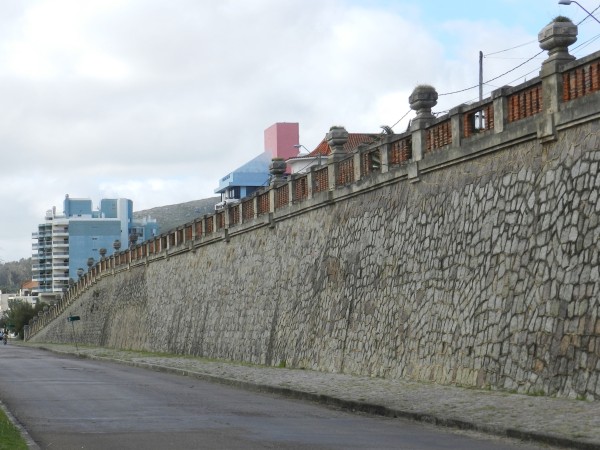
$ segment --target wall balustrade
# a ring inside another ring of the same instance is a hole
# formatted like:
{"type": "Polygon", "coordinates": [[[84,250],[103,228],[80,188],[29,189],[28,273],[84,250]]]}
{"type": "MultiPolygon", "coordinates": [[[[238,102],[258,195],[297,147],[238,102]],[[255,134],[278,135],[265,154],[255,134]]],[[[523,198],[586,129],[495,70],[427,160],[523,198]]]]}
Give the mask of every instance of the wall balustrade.
{"type": "Polygon", "coordinates": [[[381,173],[381,148],[376,148],[374,149],[370,149],[362,153],[360,158],[361,168],[361,176],[367,176],[373,173],[381,173]]]}
{"type": "Polygon", "coordinates": [[[494,107],[492,102],[491,102],[472,110],[463,112],[463,131],[462,138],[468,138],[483,132],[493,130],[494,128],[494,107]]]}
{"type": "Polygon", "coordinates": [[[244,223],[254,219],[255,213],[255,206],[254,208],[255,203],[254,198],[253,198],[243,201],[242,202],[242,219],[244,223]]]}
{"type": "Polygon", "coordinates": [[[289,184],[288,183],[276,188],[275,195],[275,209],[281,209],[289,204],[289,184]]]}
{"type": "Polygon", "coordinates": [[[326,166],[321,168],[314,171],[314,188],[313,192],[316,193],[329,190],[329,182],[328,167],[326,166]]]}
{"type": "Polygon", "coordinates": [[[441,148],[449,146],[452,142],[452,132],[451,123],[449,119],[447,119],[428,128],[426,136],[426,146],[425,153],[428,153],[432,151],[441,149],[441,148]]]}
{"type": "Polygon", "coordinates": [[[260,216],[266,214],[268,214],[270,210],[270,197],[268,192],[264,192],[264,193],[259,194],[257,200],[257,215],[260,216]]]}
{"type": "Polygon", "coordinates": [[[412,137],[409,135],[400,139],[399,139],[392,142],[388,158],[388,164],[391,166],[401,166],[407,164],[412,158],[412,137]]]}
{"type": "Polygon", "coordinates": [[[542,83],[540,82],[528,88],[509,95],[508,100],[508,111],[507,122],[513,122],[533,116],[541,112],[543,107],[542,87],[542,83]]]}
{"type": "Polygon", "coordinates": [[[293,179],[293,202],[300,202],[306,200],[308,197],[308,176],[304,175],[293,179]]]}
{"type": "Polygon", "coordinates": [[[590,63],[573,69],[563,73],[563,101],[567,101],[582,97],[589,94],[600,90],[600,61],[594,61],[590,63]]]}
{"type": "Polygon", "coordinates": [[[240,211],[241,207],[240,204],[237,204],[231,207],[230,207],[228,211],[229,215],[229,225],[232,226],[236,225],[240,223],[240,211]]]}

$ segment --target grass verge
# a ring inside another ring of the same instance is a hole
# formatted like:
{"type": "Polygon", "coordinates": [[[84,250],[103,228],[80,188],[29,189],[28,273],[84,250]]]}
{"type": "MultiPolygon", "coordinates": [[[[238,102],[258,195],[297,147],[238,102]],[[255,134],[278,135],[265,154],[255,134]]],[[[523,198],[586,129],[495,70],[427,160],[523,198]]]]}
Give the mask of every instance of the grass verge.
{"type": "Polygon", "coordinates": [[[2,410],[0,408],[0,450],[27,450],[28,448],[26,443],[19,431],[11,422],[2,410]]]}

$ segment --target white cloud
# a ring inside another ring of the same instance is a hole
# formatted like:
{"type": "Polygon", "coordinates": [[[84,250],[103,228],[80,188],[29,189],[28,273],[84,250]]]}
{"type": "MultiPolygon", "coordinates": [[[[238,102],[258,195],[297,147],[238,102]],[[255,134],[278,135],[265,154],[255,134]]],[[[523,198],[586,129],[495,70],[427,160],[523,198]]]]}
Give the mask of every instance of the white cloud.
{"type": "MultiPolygon", "coordinates": [[[[95,205],[102,197],[131,197],[137,210],[212,196],[219,178],[263,151],[263,130],[277,121],[300,122],[301,144],[314,149],[332,124],[342,124],[354,132],[379,132],[379,125],[392,125],[409,110],[408,96],[416,84],[431,83],[442,93],[464,88],[477,80],[477,51],[493,51],[536,39],[536,34],[558,7],[545,8],[536,27],[530,28],[531,15],[516,13],[522,3],[493,0],[474,10],[470,1],[457,0],[452,9],[444,10],[445,3],[372,0],[272,0],[200,2],[196,0],[33,0],[26,2],[11,0],[0,2],[0,145],[2,149],[0,259],[10,260],[31,255],[30,235],[49,207],[62,208],[63,195],[92,198],[95,205]]],[[[485,59],[485,78],[514,66],[516,60],[485,59]]],[[[477,96],[476,90],[458,96],[440,97],[439,111],[477,96]]],[[[532,47],[511,52],[511,56],[528,57],[532,47]]],[[[547,5],[546,0],[531,0],[531,6],[547,5]]],[[[394,129],[405,130],[408,117],[394,129]]],[[[498,83],[518,78],[523,70],[498,83]]]]}

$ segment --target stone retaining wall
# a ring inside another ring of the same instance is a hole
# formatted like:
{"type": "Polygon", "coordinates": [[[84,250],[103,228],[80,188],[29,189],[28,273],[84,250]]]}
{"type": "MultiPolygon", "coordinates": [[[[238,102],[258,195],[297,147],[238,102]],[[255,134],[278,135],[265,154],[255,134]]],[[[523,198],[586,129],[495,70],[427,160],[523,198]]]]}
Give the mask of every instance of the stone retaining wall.
{"type": "MultiPolygon", "coordinates": [[[[557,141],[544,143],[535,137],[506,148],[436,170],[421,170],[416,183],[399,178],[352,196],[357,186],[340,188],[346,195],[286,218],[174,256],[167,256],[100,279],[69,306],[67,313],[80,315],[82,320],[73,324],[78,342],[119,348],[171,352],[273,365],[394,378],[398,377],[573,397],[600,398],[599,237],[600,140],[598,119],[559,131],[557,141]]],[[[36,341],[70,341],[73,327],[63,318],[50,323],[32,338],[36,341]]]]}

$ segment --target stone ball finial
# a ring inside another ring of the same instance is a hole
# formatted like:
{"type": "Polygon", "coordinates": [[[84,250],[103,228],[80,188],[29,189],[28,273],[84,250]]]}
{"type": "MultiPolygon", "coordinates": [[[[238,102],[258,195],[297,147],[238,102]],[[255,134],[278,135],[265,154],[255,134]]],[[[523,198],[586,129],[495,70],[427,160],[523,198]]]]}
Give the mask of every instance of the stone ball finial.
{"type": "Polygon", "coordinates": [[[280,176],[284,174],[287,167],[286,161],[282,158],[273,158],[269,166],[269,170],[271,175],[276,176],[280,176]]]}
{"type": "Polygon", "coordinates": [[[269,170],[271,177],[270,185],[275,186],[285,181],[284,175],[287,168],[287,162],[282,158],[273,158],[269,166],[269,170]]]}
{"type": "Polygon", "coordinates": [[[540,48],[547,51],[549,56],[547,61],[558,60],[564,60],[568,61],[576,58],[568,53],[568,46],[577,41],[578,27],[568,17],[558,16],[538,33],[538,40],[540,48]]]}
{"type": "Polygon", "coordinates": [[[326,136],[326,140],[332,151],[334,153],[342,152],[344,144],[348,141],[348,133],[344,126],[332,126],[326,136]]]}
{"type": "Polygon", "coordinates": [[[410,107],[417,112],[417,118],[433,118],[431,110],[437,103],[438,94],[434,87],[429,85],[418,85],[413,91],[409,98],[410,107]]]}

